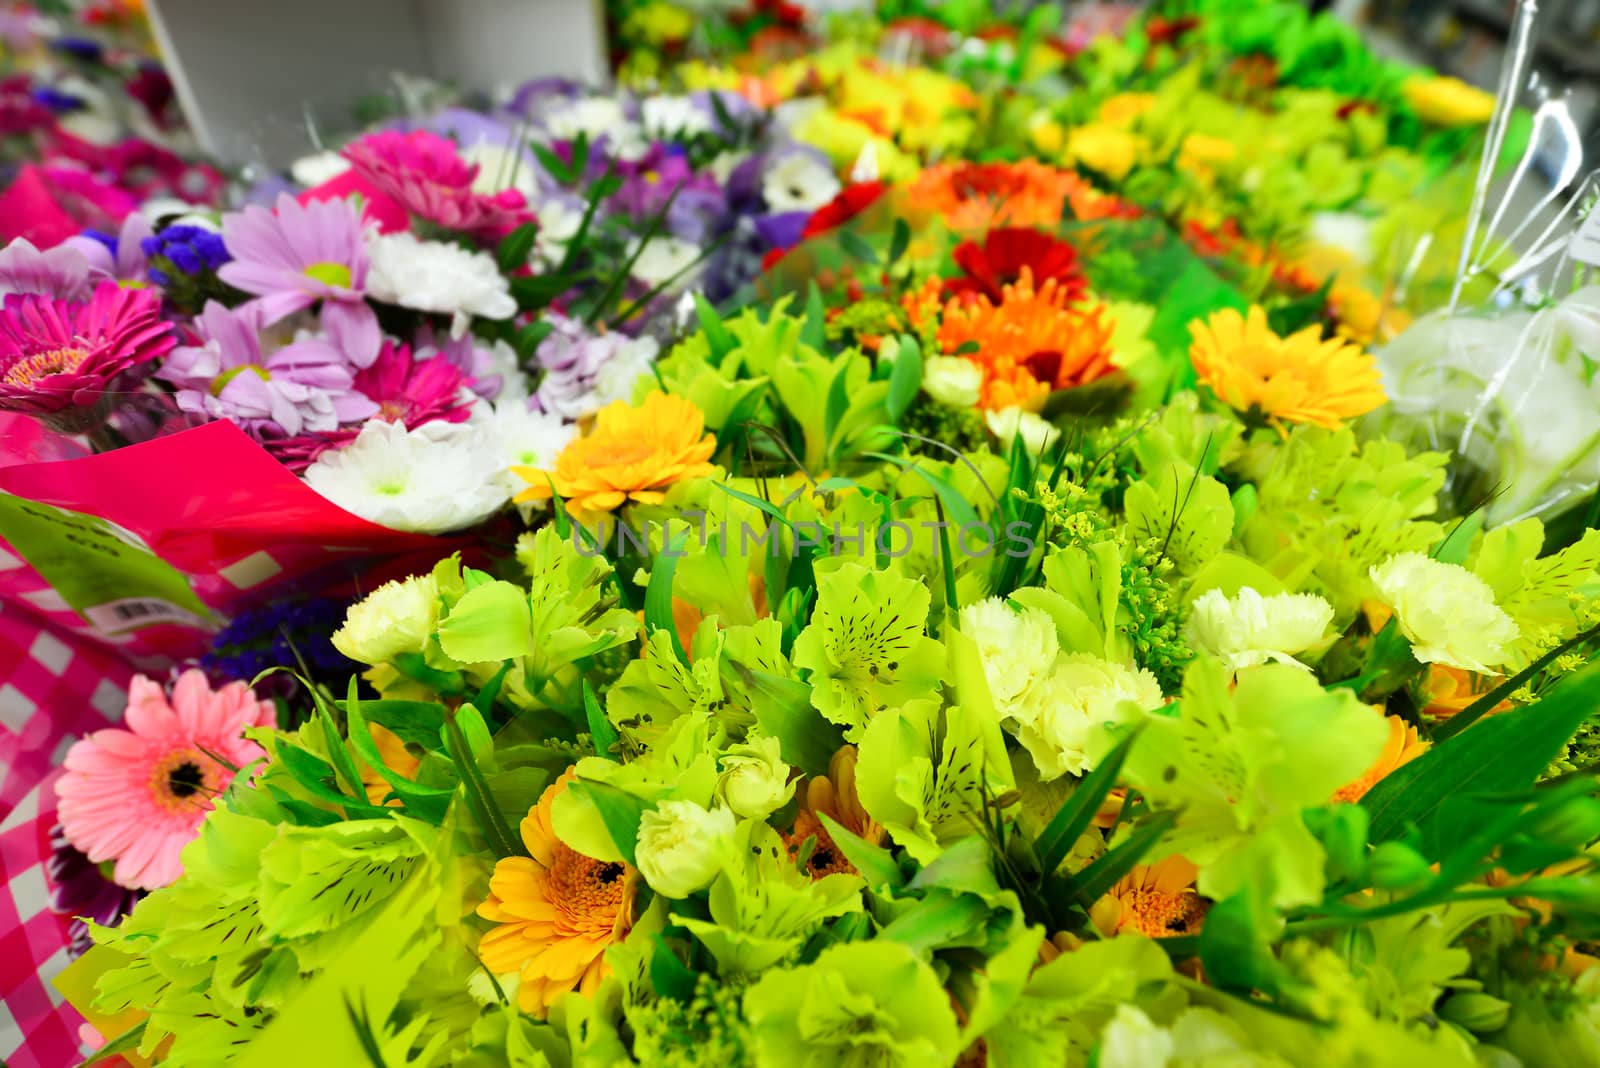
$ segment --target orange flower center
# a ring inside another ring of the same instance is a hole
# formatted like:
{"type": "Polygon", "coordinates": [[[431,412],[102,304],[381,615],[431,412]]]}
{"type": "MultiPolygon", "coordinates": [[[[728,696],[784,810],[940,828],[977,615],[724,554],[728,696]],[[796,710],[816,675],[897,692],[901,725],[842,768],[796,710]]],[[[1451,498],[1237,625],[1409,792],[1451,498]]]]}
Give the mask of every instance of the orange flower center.
{"type": "Polygon", "coordinates": [[[606,862],[582,855],[559,841],[554,844],[554,854],[549,876],[550,897],[574,925],[599,932],[610,932],[619,913],[623,911],[630,890],[627,865],[617,862],[606,862]]]}
{"type": "Polygon", "coordinates": [[[5,372],[3,379],[6,384],[19,387],[29,387],[42,378],[52,375],[75,372],[90,354],[86,348],[62,347],[35,354],[22,359],[5,372]]]}
{"type": "Polygon", "coordinates": [[[1192,893],[1171,894],[1156,890],[1138,889],[1119,895],[1124,911],[1120,926],[1132,929],[1148,937],[1159,938],[1190,934],[1198,930],[1209,906],[1199,895],[1192,893]]]}
{"type": "Polygon", "coordinates": [[[197,809],[207,809],[225,784],[220,774],[220,766],[201,752],[191,749],[181,749],[168,754],[152,767],[148,783],[150,792],[160,807],[169,812],[188,813],[197,809]]]}

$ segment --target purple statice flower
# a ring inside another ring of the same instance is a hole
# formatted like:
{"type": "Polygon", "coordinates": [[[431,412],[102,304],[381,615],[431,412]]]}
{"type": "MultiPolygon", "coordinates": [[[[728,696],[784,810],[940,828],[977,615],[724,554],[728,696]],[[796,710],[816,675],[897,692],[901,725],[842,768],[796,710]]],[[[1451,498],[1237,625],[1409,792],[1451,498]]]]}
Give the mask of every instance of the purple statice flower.
{"type": "Polygon", "coordinates": [[[48,86],[36,87],[32,92],[33,99],[57,114],[65,114],[83,109],[86,105],[81,98],[48,86]]]}
{"type": "Polygon", "coordinates": [[[87,300],[95,289],[89,259],[79,250],[68,245],[61,245],[42,251],[25,238],[17,238],[0,251],[0,297],[9,294],[35,294],[55,299],[79,302],[87,300]]]}
{"type": "Polygon", "coordinates": [[[592,334],[579,322],[555,313],[546,316],[553,329],[535,351],[535,361],[546,372],[529,406],[535,410],[550,412],[574,421],[592,414],[615,400],[632,398],[634,385],[641,376],[647,375],[660,347],[653,338],[634,338],[618,332],[592,334]]]}
{"type": "Polygon", "coordinates": [[[116,927],[146,892],[121,887],[106,876],[100,867],[68,842],[59,824],[49,831],[52,853],[47,865],[48,881],[51,887],[51,908],[56,914],[70,916],[68,954],[74,959],[86,952],[93,944],[84,920],[90,920],[107,927],[116,927]]]}
{"type": "Polygon", "coordinates": [[[159,234],[143,239],[141,248],[152,264],[149,270],[149,279],[159,285],[165,287],[173,284],[172,271],[187,276],[196,276],[208,271],[214,272],[231,259],[220,233],[199,226],[180,224],[166,227],[159,234]]]}
{"type": "Polygon", "coordinates": [[[653,218],[667,208],[669,200],[675,201],[697,194],[713,196],[720,208],[721,191],[714,177],[708,174],[698,176],[682,151],[656,143],[641,159],[624,163],[618,168],[623,182],[609,203],[613,210],[641,219],[653,218]]]}
{"type": "Polygon", "coordinates": [[[229,681],[251,681],[262,672],[275,667],[299,668],[302,662],[313,678],[331,678],[350,673],[354,665],[332,646],[329,636],[342,624],[347,606],[342,600],[312,597],[289,600],[276,600],[242,612],[212,638],[210,649],[201,658],[202,666],[213,675],[229,681]]]}
{"type": "Polygon", "coordinates": [[[363,297],[370,263],[360,211],[350,200],[314,201],[303,205],[285,194],[271,212],[257,205],[223,216],[222,238],[233,259],[217,272],[224,282],[259,298],[252,303],[261,310],[263,325],[271,325],[321,302],[321,323],[328,337],[356,367],[368,367],[378,356],[382,338],[376,314],[363,297]]]}
{"type": "Polygon", "coordinates": [[[125,218],[115,237],[96,230],[90,230],[66,240],[63,245],[77,250],[88,259],[91,275],[97,279],[141,283],[147,279],[148,263],[142,245],[154,232],[151,222],[139,212],[133,212],[125,218]]]}
{"type": "Polygon", "coordinates": [[[103,46],[93,39],[81,37],[62,36],[50,41],[49,47],[58,52],[83,60],[93,62],[100,60],[104,51],[103,46]]]}
{"type": "Polygon", "coordinates": [[[173,349],[157,375],[178,387],[177,404],[183,411],[234,421],[259,441],[336,430],[343,424],[368,419],[378,411],[377,405],[354,389],[354,375],[343,353],[322,338],[310,338],[267,352],[261,337],[265,314],[257,302],[233,311],[211,300],[194,322],[201,344],[173,349]]]}

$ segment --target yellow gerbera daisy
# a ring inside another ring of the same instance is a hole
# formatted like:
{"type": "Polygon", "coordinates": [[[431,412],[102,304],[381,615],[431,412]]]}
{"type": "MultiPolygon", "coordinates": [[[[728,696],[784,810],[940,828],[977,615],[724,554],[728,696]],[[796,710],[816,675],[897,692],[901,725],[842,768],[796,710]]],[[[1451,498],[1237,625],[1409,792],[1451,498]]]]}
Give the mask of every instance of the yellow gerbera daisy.
{"type": "Polygon", "coordinates": [[[579,522],[613,510],[630,500],[642,503],[661,503],[667,487],[682,480],[710,475],[715,469],[709,461],[716,448],[715,436],[704,431],[704,414],[691,402],[679,396],[655,392],[636,408],[618,400],[599,413],[591,433],[568,444],[557,458],[554,471],[516,466],[511,470],[530,484],[515,500],[541,500],[550,497],[552,484],[579,522]]]}
{"type": "Polygon", "coordinates": [[[1420,738],[1416,727],[1397,716],[1387,716],[1390,734],[1382,751],[1372,766],[1360,778],[1337,790],[1332,801],[1356,803],[1374,786],[1389,774],[1427,751],[1430,744],[1420,738]]]}
{"type": "Polygon", "coordinates": [[[1113,886],[1090,910],[1091,919],[1105,937],[1131,931],[1154,939],[1198,933],[1210,904],[1193,886],[1199,870],[1182,856],[1171,856],[1151,865],[1136,865],[1113,886]]]}
{"type": "Polygon", "coordinates": [[[476,909],[479,916],[498,924],[480,941],[479,956],[494,975],[518,974],[517,1000],[520,1011],[542,1018],[557,997],[573,989],[590,996],[609,973],[604,957],[606,947],[625,938],[633,925],[637,871],[623,862],[603,862],[576,852],[556,836],[550,819],[554,800],[576,776],[572,768],[548,788],[521,824],[521,837],[531,857],[505,857],[496,863],[487,900],[476,909]]]}
{"type": "Polygon", "coordinates": [[[1495,96],[1454,77],[1432,77],[1421,75],[1408,79],[1401,88],[1407,102],[1423,121],[1446,127],[1455,127],[1486,124],[1492,116],[1496,100],[1495,96]]]}
{"type": "Polygon", "coordinates": [[[1284,338],[1269,329],[1265,310],[1253,305],[1246,318],[1233,308],[1215,312],[1207,321],[1191,323],[1191,358],[1199,382],[1209,387],[1223,402],[1242,412],[1256,410],[1281,431],[1283,423],[1310,423],[1333,429],[1343,421],[1376,409],[1386,401],[1375,359],[1361,348],[1338,338],[1323,340],[1320,327],[1313,325],[1284,338]]]}

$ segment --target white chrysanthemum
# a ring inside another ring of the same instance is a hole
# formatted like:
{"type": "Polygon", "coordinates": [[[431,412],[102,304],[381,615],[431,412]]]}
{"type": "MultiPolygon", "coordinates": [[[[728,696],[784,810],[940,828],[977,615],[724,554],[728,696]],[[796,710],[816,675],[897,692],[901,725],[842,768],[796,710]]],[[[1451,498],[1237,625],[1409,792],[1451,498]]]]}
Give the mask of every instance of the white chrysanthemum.
{"type": "Polygon", "coordinates": [[[508,319],[517,312],[517,304],[493,257],[451,244],[419,240],[408,231],[385,235],[373,233],[368,240],[372,262],[367,282],[368,294],[377,300],[413,309],[452,316],[452,336],[463,337],[473,316],[494,320],[508,319]]]}
{"type": "Polygon", "coordinates": [[[653,377],[652,366],[659,353],[659,343],[650,336],[630,340],[619,348],[596,372],[590,384],[590,411],[599,411],[616,400],[633,401],[638,382],[643,378],[653,377]]]}
{"type": "Polygon", "coordinates": [[[437,624],[438,616],[438,592],[436,580],[429,574],[386,583],[349,608],[344,623],[331,636],[332,643],[339,652],[352,660],[370,665],[384,664],[403,653],[423,651],[437,624]]]}
{"type": "Polygon", "coordinates": [[[770,212],[814,211],[831,201],[842,190],[842,185],[825,158],[807,151],[792,151],[783,154],[767,167],[763,175],[762,194],[770,212]]]}
{"type": "Polygon", "coordinates": [[[613,155],[625,160],[637,159],[648,151],[649,144],[625,112],[619,100],[605,96],[591,96],[574,100],[545,117],[546,134],[550,141],[574,141],[581,135],[592,144],[604,137],[613,155]]]}
{"type": "Polygon", "coordinates": [[[643,99],[640,106],[641,124],[645,136],[660,140],[682,140],[713,131],[714,127],[711,116],[706,109],[698,106],[691,97],[679,95],[658,95],[643,99]]]}
{"type": "Polygon", "coordinates": [[[1028,690],[1050,673],[1060,651],[1055,624],[1047,612],[1033,607],[1019,608],[996,596],[963,607],[960,612],[960,630],[976,644],[984,668],[985,676],[998,713],[1001,717],[1016,716],[1021,712],[1028,690]]]}
{"type": "Polygon", "coordinates": [[[326,452],[304,472],[307,484],[346,511],[391,529],[424,533],[443,533],[475,525],[499,510],[509,499],[499,460],[476,425],[433,422],[408,432],[403,423],[370,420],[351,445],[326,452]]]}
{"type": "Polygon", "coordinates": [[[1304,667],[1295,657],[1321,642],[1334,615],[1334,608],[1322,597],[1311,594],[1279,594],[1265,597],[1251,587],[1244,587],[1231,599],[1215,588],[1195,599],[1187,625],[1187,636],[1194,649],[1216,656],[1234,671],[1272,661],[1304,667]]]}
{"type": "Polygon", "coordinates": [[[637,868],[651,889],[669,898],[683,898],[711,884],[731,854],[736,824],[733,811],[720,807],[708,811],[690,800],[664,800],[640,817],[636,846],[637,868]]]}
{"type": "Polygon", "coordinates": [[[1016,717],[1015,735],[1032,757],[1043,781],[1049,781],[1066,774],[1082,774],[1092,769],[1115,742],[1107,726],[1127,722],[1163,703],[1163,696],[1155,677],[1143,669],[1124,667],[1085,653],[1059,656],[1050,674],[1032,688],[1022,714],[1016,717]]]}
{"type": "Polygon", "coordinates": [[[1416,551],[1396,555],[1370,571],[1382,601],[1394,610],[1401,631],[1411,643],[1413,655],[1422,663],[1435,663],[1488,674],[1507,659],[1521,634],[1516,622],[1495,603],[1493,591],[1481,578],[1461,566],[1444,563],[1416,551]]]}
{"type": "MultiPolygon", "coordinates": [[[[553,469],[558,455],[577,435],[577,425],[565,421],[555,413],[530,411],[523,399],[496,404],[483,419],[483,430],[500,467],[500,479],[508,497],[526,488],[526,483],[511,471],[512,466],[524,466],[544,470],[553,469]]],[[[488,405],[479,405],[480,410],[487,409],[488,405]]]]}
{"type": "Polygon", "coordinates": [[[670,278],[676,288],[683,286],[692,278],[691,267],[703,252],[700,245],[678,238],[664,235],[651,238],[640,251],[637,241],[632,248],[639,251],[631,270],[632,276],[651,288],[667,283],[670,278]]]}
{"type": "Polygon", "coordinates": [[[1060,437],[1060,430],[1035,413],[1014,406],[988,412],[985,417],[989,428],[1006,448],[1020,435],[1025,449],[1032,455],[1039,455],[1060,437]]]}
{"type": "Polygon", "coordinates": [[[924,363],[922,388],[935,402],[956,408],[974,408],[979,402],[984,372],[976,363],[964,357],[936,355],[927,358],[924,363]]]}

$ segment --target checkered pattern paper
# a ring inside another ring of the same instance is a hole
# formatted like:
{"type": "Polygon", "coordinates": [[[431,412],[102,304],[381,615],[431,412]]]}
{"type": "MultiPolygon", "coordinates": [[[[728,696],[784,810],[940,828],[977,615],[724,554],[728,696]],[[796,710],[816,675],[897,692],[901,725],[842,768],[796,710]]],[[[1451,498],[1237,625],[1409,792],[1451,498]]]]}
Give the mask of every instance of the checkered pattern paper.
{"type": "Polygon", "coordinates": [[[67,965],[68,918],[52,913],[47,868],[56,804],[53,786],[62,757],[76,737],[120,721],[131,669],[112,651],[15,603],[0,604],[0,1061],[12,1068],[61,1068],[78,1063],[85,1055],[78,1036],[82,1018],[64,1002],[49,981],[67,965]]]}

